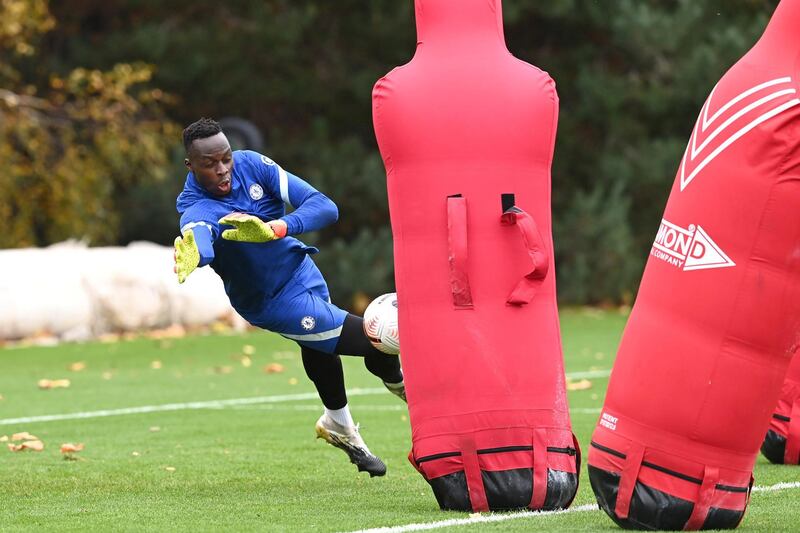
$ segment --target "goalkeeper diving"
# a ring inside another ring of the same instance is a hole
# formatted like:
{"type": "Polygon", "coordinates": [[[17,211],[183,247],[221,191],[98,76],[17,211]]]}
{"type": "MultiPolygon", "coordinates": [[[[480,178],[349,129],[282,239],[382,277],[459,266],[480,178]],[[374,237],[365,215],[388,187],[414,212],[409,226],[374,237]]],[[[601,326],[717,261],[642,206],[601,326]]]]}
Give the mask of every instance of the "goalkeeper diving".
{"type": "Polygon", "coordinates": [[[304,368],[317,390],[325,409],[315,426],[317,436],[346,452],[352,463],[372,476],[385,475],[385,464],[367,448],[349,411],[340,354],[362,356],[369,371],[382,380],[388,390],[405,400],[405,387],[398,357],[380,352],[370,343],[363,330],[361,317],[348,313],[330,302],[327,283],[311,258],[319,249],[303,244],[295,235],[318,230],[337,221],[338,210],[334,202],[300,178],[286,171],[266,156],[249,150],[232,151],[227,138],[216,121],[204,117],[183,130],[183,141],[186,152],[185,164],[189,170],[183,190],[177,199],[181,236],[175,239],[175,271],[181,284],[198,267],[210,265],[223,280],[226,292],[234,309],[252,325],[277,333],[299,344],[304,368]],[[295,209],[286,215],[285,204],[295,209]]]}

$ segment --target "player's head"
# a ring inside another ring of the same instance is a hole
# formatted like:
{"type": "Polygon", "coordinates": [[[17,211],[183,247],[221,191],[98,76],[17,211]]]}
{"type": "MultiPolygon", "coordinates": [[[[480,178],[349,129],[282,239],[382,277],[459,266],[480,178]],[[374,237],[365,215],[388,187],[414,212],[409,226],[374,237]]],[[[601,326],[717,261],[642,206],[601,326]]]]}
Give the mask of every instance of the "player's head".
{"type": "Polygon", "coordinates": [[[202,118],[183,129],[183,141],[186,152],[185,164],[194,175],[198,184],[210,193],[216,196],[224,196],[230,193],[232,185],[231,178],[234,163],[232,151],[228,140],[221,128],[219,123],[212,119],[202,118]]]}

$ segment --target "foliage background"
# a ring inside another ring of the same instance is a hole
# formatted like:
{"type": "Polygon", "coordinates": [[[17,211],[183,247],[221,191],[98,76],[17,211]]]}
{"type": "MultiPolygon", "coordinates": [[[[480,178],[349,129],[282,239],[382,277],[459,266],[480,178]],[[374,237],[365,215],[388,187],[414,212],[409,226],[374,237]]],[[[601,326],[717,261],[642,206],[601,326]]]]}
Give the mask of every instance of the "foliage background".
{"type": "MultiPolygon", "coordinates": [[[[340,207],[340,223],[306,239],[324,244],[318,259],[336,300],[358,306],[368,297],[392,289],[392,256],[384,173],[372,131],[370,93],[376,79],[414,55],[415,35],[412,0],[287,0],[211,2],[207,0],[69,0],[0,0],[0,191],[0,247],[42,246],[74,236],[98,246],[144,239],[169,245],[178,229],[174,201],[184,179],[179,133],[182,126],[201,116],[241,116],[254,122],[265,132],[268,155],[330,196],[340,207]]],[[[618,303],[631,301],[685,143],[702,102],[722,73],[756,41],[778,1],[772,0],[504,0],[506,42],[513,54],[548,71],[557,83],[562,107],[553,172],[553,210],[560,299],[568,303],[618,303]]]]}

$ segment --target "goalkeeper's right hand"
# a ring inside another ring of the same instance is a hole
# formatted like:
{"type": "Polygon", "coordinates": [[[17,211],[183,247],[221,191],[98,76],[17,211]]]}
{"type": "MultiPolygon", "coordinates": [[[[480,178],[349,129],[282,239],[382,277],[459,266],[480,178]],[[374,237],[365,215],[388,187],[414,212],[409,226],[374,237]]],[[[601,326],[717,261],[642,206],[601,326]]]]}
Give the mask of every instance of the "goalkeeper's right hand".
{"type": "Polygon", "coordinates": [[[186,279],[197,267],[200,261],[200,254],[194,236],[193,231],[190,229],[183,233],[183,237],[177,237],[174,242],[174,257],[175,263],[174,270],[177,275],[179,283],[183,283],[186,279]]]}

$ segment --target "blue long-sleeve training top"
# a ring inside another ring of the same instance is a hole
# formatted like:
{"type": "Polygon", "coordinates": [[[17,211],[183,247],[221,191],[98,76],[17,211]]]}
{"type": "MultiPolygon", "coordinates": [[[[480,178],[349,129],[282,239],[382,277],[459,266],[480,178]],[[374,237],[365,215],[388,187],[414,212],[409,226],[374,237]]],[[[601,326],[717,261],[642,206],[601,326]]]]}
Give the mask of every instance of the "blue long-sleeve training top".
{"type": "Polygon", "coordinates": [[[231,174],[231,192],[223,197],[214,196],[203,189],[197,182],[192,172],[188,173],[184,188],[177,200],[177,211],[181,214],[180,223],[181,233],[192,229],[200,252],[200,267],[209,264],[223,280],[225,289],[234,308],[241,313],[257,311],[284,286],[306,255],[317,253],[318,249],[306,245],[292,236],[320,229],[336,221],[338,217],[338,209],[334,202],[300,178],[284,170],[269,158],[256,152],[244,150],[232,152],[234,164],[231,174]],[[221,231],[231,226],[220,227],[219,219],[232,212],[241,212],[256,216],[265,221],[282,218],[287,224],[287,237],[266,243],[242,243],[220,238],[221,231]],[[286,216],[285,204],[296,209],[286,216]]]}

